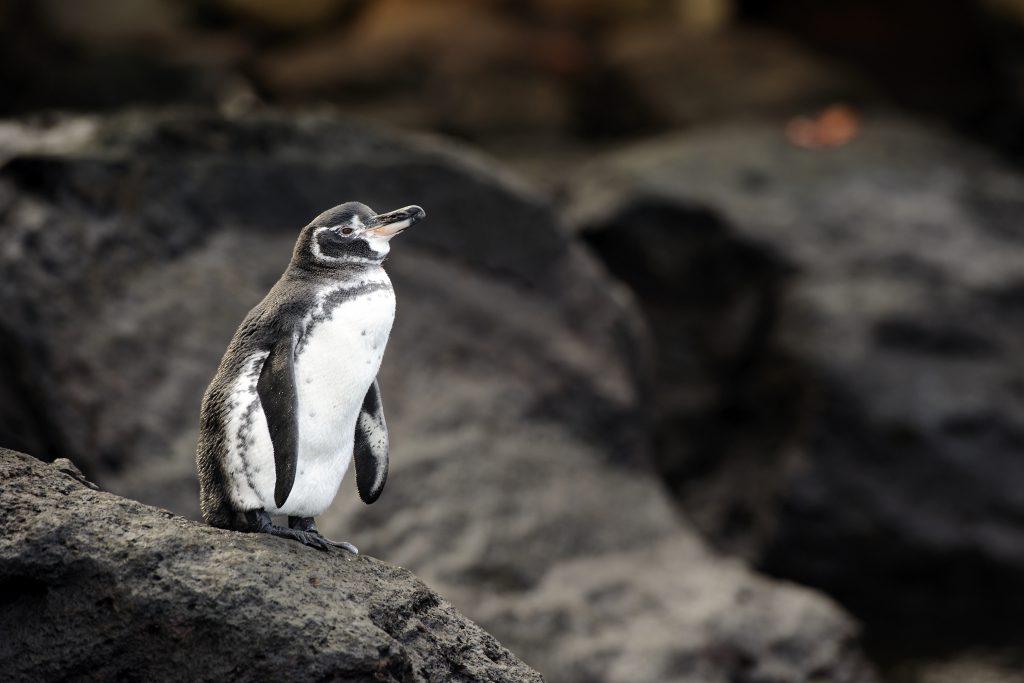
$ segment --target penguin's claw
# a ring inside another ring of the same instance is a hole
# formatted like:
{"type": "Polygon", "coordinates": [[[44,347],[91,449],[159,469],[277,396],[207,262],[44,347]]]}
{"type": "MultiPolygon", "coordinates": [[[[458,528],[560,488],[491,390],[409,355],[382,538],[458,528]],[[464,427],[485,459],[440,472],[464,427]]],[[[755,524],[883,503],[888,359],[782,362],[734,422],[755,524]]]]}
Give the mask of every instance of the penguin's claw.
{"type": "Polygon", "coordinates": [[[328,551],[330,547],[329,543],[315,529],[309,530],[298,528],[286,528],[273,525],[270,515],[264,510],[245,512],[250,532],[259,533],[266,533],[277,537],[295,540],[308,546],[324,551],[328,551]]]}
{"type": "Polygon", "coordinates": [[[327,539],[321,536],[315,524],[314,518],[310,517],[303,517],[289,516],[288,520],[290,529],[300,530],[315,535],[331,546],[343,549],[355,555],[359,554],[358,549],[353,544],[346,542],[338,542],[327,539]]]}
{"type": "Polygon", "coordinates": [[[256,510],[245,513],[250,533],[267,533],[274,536],[295,540],[306,545],[326,552],[332,547],[340,548],[358,556],[358,549],[350,543],[332,541],[322,536],[316,528],[313,517],[288,516],[289,528],[273,525],[270,515],[264,510],[256,510]]]}
{"type": "Polygon", "coordinates": [[[318,534],[313,532],[307,532],[299,530],[273,526],[268,532],[275,536],[296,540],[303,544],[317,549],[323,551],[328,551],[330,547],[324,538],[318,534]]]}
{"type": "Polygon", "coordinates": [[[345,550],[355,555],[359,554],[358,548],[349,542],[339,541],[335,541],[319,536],[322,540],[331,546],[345,550]]]}

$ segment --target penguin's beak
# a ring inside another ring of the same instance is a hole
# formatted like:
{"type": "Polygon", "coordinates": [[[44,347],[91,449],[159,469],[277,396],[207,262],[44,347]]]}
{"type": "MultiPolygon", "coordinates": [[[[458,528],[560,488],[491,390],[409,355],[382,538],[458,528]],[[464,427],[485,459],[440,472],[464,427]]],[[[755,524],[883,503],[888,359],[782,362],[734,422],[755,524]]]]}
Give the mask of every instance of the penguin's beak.
{"type": "Polygon", "coordinates": [[[412,205],[384,214],[379,214],[373,218],[367,227],[367,232],[380,237],[390,238],[394,236],[423,219],[426,214],[420,206],[412,205]]]}

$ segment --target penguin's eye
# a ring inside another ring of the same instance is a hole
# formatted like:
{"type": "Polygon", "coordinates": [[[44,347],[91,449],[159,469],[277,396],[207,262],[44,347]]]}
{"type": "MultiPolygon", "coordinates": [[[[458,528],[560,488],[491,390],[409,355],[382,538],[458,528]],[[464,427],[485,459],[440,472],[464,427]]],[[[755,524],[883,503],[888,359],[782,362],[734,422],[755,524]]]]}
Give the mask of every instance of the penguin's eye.
{"type": "Polygon", "coordinates": [[[341,233],[344,235],[348,235],[352,233],[353,229],[348,227],[341,229],[341,233]]]}

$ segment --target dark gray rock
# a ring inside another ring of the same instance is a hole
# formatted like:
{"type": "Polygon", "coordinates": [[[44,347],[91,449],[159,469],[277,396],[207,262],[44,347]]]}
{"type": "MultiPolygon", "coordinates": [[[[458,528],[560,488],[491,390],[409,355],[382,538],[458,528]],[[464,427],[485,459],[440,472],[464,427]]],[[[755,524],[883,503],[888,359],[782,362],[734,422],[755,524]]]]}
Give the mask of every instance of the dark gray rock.
{"type": "Polygon", "coordinates": [[[406,570],[363,556],[318,552],[285,540],[213,529],[161,510],[89,488],[62,470],[25,455],[0,448],[0,485],[4,514],[0,520],[0,632],[0,666],[9,680],[285,680],[294,678],[353,681],[539,681],[543,679],[406,570]]]}
{"type": "Polygon", "coordinates": [[[1018,629],[1024,571],[1024,459],[1024,387],[1022,294],[1024,179],[982,151],[918,124],[872,115],[858,139],[844,148],[812,151],[792,147],[774,125],[725,126],[633,148],[597,162],[581,176],[567,211],[611,268],[636,289],[657,331],[664,382],[658,393],[662,471],[694,519],[720,546],[743,554],[771,572],[827,589],[883,630],[911,625],[933,645],[943,637],[981,638],[1018,629]]]}
{"type": "Polygon", "coordinates": [[[59,137],[50,129],[18,129],[36,148],[22,150],[0,176],[14,202],[4,230],[23,255],[8,262],[26,286],[4,289],[5,301],[23,306],[17,340],[32,332],[48,353],[35,383],[62,398],[61,420],[44,419],[41,435],[60,434],[92,467],[86,471],[107,489],[194,517],[198,511],[193,459],[200,396],[238,322],[283,270],[300,224],[323,207],[354,197],[380,207],[420,202],[429,219],[397,240],[387,267],[397,289],[398,316],[382,369],[382,392],[392,439],[392,469],[380,501],[364,507],[346,481],[332,508],[318,520],[326,534],[355,542],[363,551],[412,569],[540,670],[558,681],[872,681],[872,674],[859,653],[856,625],[829,601],[805,589],[774,583],[710,552],[676,513],[646,461],[647,424],[641,402],[647,341],[629,298],[557,224],[550,211],[480,160],[430,142],[382,135],[322,116],[257,118],[234,122],[203,116],[174,117],[137,114],[95,122],[72,147],[43,154],[40,141],[59,137]],[[75,241],[83,275],[61,283],[65,271],[45,269],[65,233],[75,241]],[[90,246],[109,226],[110,244],[126,244],[117,267],[90,246]],[[83,206],[70,189],[80,184],[96,195],[128,198],[104,207],[83,206]],[[43,245],[31,243],[32,225],[54,225],[43,245]],[[49,164],[40,184],[31,185],[33,164],[49,164]],[[102,176],[90,175],[96,164],[122,168],[102,176]],[[93,443],[100,443],[111,461],[96,460],[93,443]],[[67,314],[51,317],[46,301],[67,314]]]}
{"type": "MultiPolygon", "coordinates": [[[[627,355],[632,323],[593,274],[596,270],[557,228],[550,213],[465,151],[457,154],[435,142],[391,137],[323,115],[256,117],[240,121],[180,112],[176,114],[129,114],[107,119],[76,118],[24,127],[11,123],[0,131],[0,199],[3,213],[0,298],[5,314],[0,331],[6,381],[0,392],[0,442],[32,452],[66,455],[92,474],[119,467],[139,453],[159,453],[196,419],[193,407],[224,344],[204,344],[227,335],[284,270],[298,228],[326,207],[354,197],[375,207],[404,205],[418,196],[431,206],[429,228],[403,236],[403,248],[422,246],[443,258],[507,278],[523,290],[560,292],[551,302],[581,331],[591,335],[590,353],[627,355]],[[136,362],[159,348],[168,363],[136,362]]],[[[604,392],[610,415],[621,410],[634,381],[609,360],[608,370],[604,392]]],[[[551,398],[553,407],[574,408],[551,398]]],[[[555,386],[556,396],[573,389],[555,386]]]]}

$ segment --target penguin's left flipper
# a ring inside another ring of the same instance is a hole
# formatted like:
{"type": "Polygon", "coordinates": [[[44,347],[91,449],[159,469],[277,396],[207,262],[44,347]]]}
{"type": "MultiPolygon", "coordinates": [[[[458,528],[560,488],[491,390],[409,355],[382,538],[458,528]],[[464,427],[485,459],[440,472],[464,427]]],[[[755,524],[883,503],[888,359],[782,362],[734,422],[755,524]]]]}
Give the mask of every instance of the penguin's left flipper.
{"type": "Polygon", "coordinates": [[[290,493],[296,477],[298,444],[297,393],[294,369],[294,334],[284,334],[274,345],[264,362],[257,385],[257,390],[268,427],[274,452],[276,475],[274,498],[277,506],[282,508],[290,493]]]}
{"type": "Polygon", "coordinates": [[[383,410],[378,383],[375,379],[364,398],[356,425],[354,444],[354,455],[357,489],[361,499],[368,504],[375,502],[381,494],[387,478],[389,462],[389,438],[383,410]]]}

